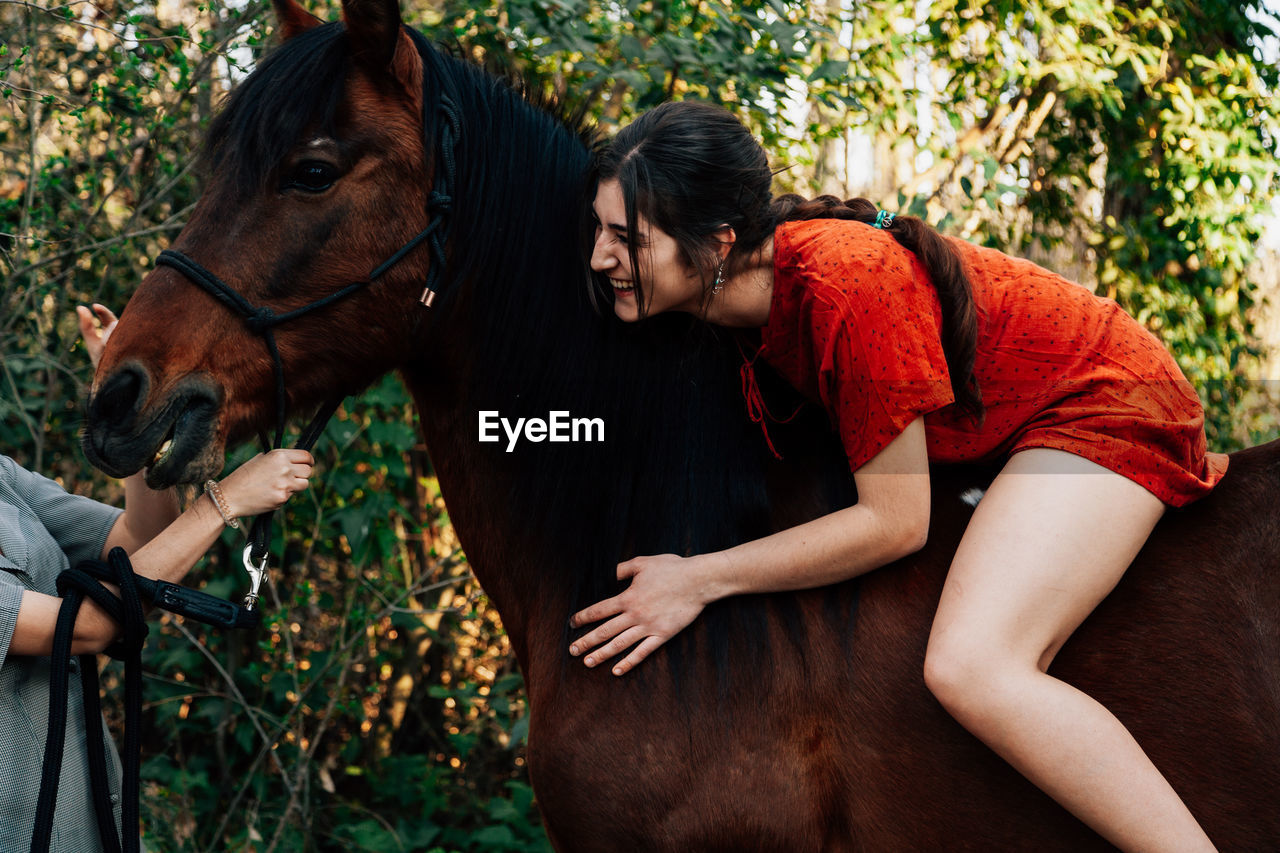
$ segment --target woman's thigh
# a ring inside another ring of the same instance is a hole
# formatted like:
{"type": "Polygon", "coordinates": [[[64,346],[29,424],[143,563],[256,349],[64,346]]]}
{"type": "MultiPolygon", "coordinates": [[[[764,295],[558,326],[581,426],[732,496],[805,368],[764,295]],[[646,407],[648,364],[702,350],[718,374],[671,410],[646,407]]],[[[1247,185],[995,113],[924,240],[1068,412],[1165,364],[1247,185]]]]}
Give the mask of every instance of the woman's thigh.
{"type": "Polygon", "coordinates": [[[930,638],[930,653],[943,649],[980,650],[987,661],[1015,660],[1045,669],[1067,638],[1118,582],[1164,511],[1163,503],[1143,487],[1099,465],[1063,451],[1035,447],[1013,455],[982,498],[961,541],[946,580],[930,638]]]}

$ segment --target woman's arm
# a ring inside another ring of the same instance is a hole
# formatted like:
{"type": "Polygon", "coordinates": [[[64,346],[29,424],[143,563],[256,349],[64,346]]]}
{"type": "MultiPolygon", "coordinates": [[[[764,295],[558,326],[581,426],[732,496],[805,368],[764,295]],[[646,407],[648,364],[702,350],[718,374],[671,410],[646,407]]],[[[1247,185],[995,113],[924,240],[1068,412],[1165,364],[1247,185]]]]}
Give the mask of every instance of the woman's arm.
{"type": "MultiPolygon", "coordinates": [[[[131,554],[132,565],[138,575],[177,583],[214,542],[225,524],[209,496],[203,495],[169,526],[131,554]]],[[[225,479],[220,486],[233,516],[250,516],[278,508],[294,494],[306,488],[314,462],[310,453],[303,450],[276,450],[249,460],[225,479]]],[[[29,590],[23,592],[13,636],[9,645],[9,654],[47,655],[51,653],[60,598],[29,590]]],[[[119,626],[92,601],[86,600],[78,614],[74,629],[72,651],[76,654],[101,652],[118,634],[119,626]]]]}
{"type": "Polygon", "coordinates": [[[584,662],[591,667],[636,646],[612,671],[617,675],[624,674],[694,619],[708,603],[730,595],[810,588],[847,580],[921,549],[927,536],[930,504],[929,480],[923,419],[918,419],[854,474],[860,500],[853,506],[768,536],[718,552],[686,558],[670,555],[635,558],[618,566],[618,579],[630,579],[630,586],[619,595],[586,608],[572,617],[574,627],[609,619],[570,646],[571,655],[587,654],[584,662]]]}
{"type": "Polygon", "coordinates": [[[123,482],[125,489],[125,501],[124,510],[110,530],[103,549],[102,560],[114,547],[120,547],[132,555],[155,538],[179,517],[179,505],[175,489],[152,490],[145,483],[143,474],[139,472],[126,478],[123,482]]]}

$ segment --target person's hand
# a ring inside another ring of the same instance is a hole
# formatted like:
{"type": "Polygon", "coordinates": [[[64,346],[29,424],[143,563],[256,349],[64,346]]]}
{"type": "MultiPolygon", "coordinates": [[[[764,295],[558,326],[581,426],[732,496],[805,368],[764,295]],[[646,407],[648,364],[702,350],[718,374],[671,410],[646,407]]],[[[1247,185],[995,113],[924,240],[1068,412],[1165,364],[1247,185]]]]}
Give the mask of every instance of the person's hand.
{"type": "Polygon", "coordinates": [[[118,322],[116,315],[108,308],[95,302],[91,309],[82,305],[76,308],[80,332],[93,367],[96,371],[102,353],[109,337],[118,322]]]}
{"type": "Polygon", "coordinates": [[[631,579],[629,587],[617,596],[602,601],[574,614],[570,622],[575,628],[605,619],[609,620],[572,643],[570,653],[576,656],[585,654],[584,662],[589,668],[617,656],[630,647],[636,647],[612,668],[613,675],[623,675],[695,619],[714,596],[707,595],[706,585],[698,570],[701,564],[698,557],[688,558],[668,554],[635,558],[618,565],[618,579],[631,579]]]}
{"type": "Polygon", "coordinates": [[[295,494],[307,488],[309,479],[312,475],[315,459],[309,451],[298,449],[277,449],[264,454],[259,454],[246,462],[221,481],[220,486],[229,512],[235,517],[253,516],[279,508],[295,494]]]}

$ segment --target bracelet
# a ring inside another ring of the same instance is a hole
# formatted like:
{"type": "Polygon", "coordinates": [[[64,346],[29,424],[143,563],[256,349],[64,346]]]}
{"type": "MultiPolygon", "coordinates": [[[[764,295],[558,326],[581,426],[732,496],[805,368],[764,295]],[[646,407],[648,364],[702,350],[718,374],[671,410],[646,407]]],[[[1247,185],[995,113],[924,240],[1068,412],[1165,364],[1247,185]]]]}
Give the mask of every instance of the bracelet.
{"type": "Polygon", "coordinates": [[[241,526],[240,519],[232,516],[228,510],[218,482],[211,479],[205,482],[205,492],[210,498],[226,526],[238,530],[241,526]]]}

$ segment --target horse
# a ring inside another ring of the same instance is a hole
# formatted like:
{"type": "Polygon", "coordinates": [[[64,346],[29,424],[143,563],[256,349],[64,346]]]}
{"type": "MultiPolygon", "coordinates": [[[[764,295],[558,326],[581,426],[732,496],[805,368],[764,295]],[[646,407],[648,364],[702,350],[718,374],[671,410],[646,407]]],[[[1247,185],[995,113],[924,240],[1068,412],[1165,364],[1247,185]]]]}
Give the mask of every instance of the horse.
{"type": "MultiPolygon", "coordinates": [[[[411,393],[452,520],[476,575],[500,613],[525,680],[530,717],[527,765],[549,839],[559,851],[1095,850],[1109,846],[962,729],[926,691],[921,673],[926,639],[949,561],[973,509],[961,497],[991,478],[990,468],[935,468],[930,539],[921,551],[860,578],[822,589],[720,601],[634,672],[620,678],[569,658],[571,612],[620,590],[615,565],[633,554],[712,551],[807,520],[856,500],[847,464],[820,409],[802,404],[794,421],[768,423],[774,456],[741,398],[742,339],[687,317],[659,317],[628,327],[592,305],[581,248],[592,137],[585,125],[518,85],[437,48],[402,23],[396,0],[343,0],[343,21],[321,24],[291,0],[274,0],[284,40],[237,89],[208,133],[206,190],[172,248],[193,265],[160,264],[143,278],[109,342],[88,397],[84,448],[94,464],[117,476],[143,469],[152,486],[200,482],[220,471],[226,446],[397,370],[411,393]],[[553,441],[558,416],[599,420],[604,434],[553,441]],[[550,425],[491,442],[483,418],[550,425]]],[[[1273,850],[1280,837],[1280,443],[1234,452],[1226,477],[1210,496],[1166,515],[1122,581],[1058,654],[1051,671],[1101,701],[1129,728],[1222,850],[1273,850]]],[[[791,411],[790,388],[761,370],[759,380],[772,411],[791,411]]]]}

